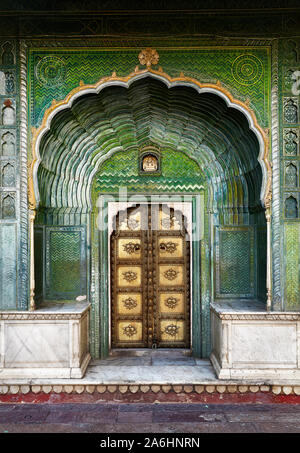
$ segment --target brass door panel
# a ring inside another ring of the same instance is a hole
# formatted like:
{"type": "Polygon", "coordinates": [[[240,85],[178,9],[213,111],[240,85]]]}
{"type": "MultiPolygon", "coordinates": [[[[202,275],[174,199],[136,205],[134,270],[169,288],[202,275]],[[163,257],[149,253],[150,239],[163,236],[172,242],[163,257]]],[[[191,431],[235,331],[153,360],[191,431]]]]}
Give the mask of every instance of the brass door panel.
{"type": "Polygon", "coordinates": [[[117,213],[115,221],[115,230],[111,236],[111,288],[112,310],[112,347],[190,347],[190,313],[189,238],[184,223],[184,217],[181,212],[170,209],[167,205],[161,204],[151,205],[141,204],[117,213]]]}
{"type": "Polygon", "coordinates": [[[118,286],[121,287],[139,287],[141,284],[141,266],[133,266],[127,265],[129,266],[119,266],[118,269],[118,286]]]}
{"type": "Polygon", "coordinates": [[[141,315],[142,313],[142,300],[141,293],[118,293],[117,296],[117,307],[116,307],[118,315],[141,315]]]}
{"type": "Polygon", "coordinates": [[[161,292],[159,296],[159,300],[160,306],[159,304],[160,313],[163,314],[167,314],[171,316],[175,314],[184,314],[185,310],[185,308],[184,301],[185,303],[184,295],[183,293],[179,293],[173,292],[163,293],[161,292]]]}
{"type": "Polygon", "coordinates": [[[167,264],[169,265],[160,265],[159,268],[159,284],[163,286],[171,286],[173,287],[178,286],[182,286],[184,281],[183,270],[183,266],[181,265],[171,265],[167,264]]]}

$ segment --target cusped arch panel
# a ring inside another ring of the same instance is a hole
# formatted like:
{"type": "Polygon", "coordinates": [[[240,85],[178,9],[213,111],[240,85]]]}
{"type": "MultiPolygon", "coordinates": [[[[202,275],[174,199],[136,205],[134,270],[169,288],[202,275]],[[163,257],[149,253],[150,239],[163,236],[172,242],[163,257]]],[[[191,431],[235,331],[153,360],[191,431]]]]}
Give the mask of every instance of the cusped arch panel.
{"type": "Polygon", "coordinates": [[[267,157],[268,143],[264,132],[257,123],[254,114],[242,102],[234,100],[228,92],[218,85],[202,84],[196,80],[183,77],[172,79],[168,75],[149,69],[130,74],[127,78],[110,77],[102,79],[95,85],[81,86],[71,92],[65,100],[53,105],[46,113],[42,124],[33,137],[33,151],[31,191],[30,201],[33,207],[39,204],[46,207],[90,207],[90,188],[95,174],[103,162],[115,152],[138,148],[148,143],[153,143],[161,147],[168,147],[183,152],[196,161],[215,189],[218,185],[226,189],[222,196],[215,190],[216,203],[220,205],[245,206],[257,204],[259,200],[264,204],[269,197],[271,172],[267,157]]]}

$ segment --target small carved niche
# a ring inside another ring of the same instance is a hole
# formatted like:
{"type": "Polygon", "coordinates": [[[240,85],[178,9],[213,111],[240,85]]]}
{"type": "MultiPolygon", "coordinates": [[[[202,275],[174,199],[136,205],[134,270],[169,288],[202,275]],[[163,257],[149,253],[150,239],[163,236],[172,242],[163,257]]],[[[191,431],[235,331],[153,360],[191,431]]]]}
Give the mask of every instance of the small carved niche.
{"type": "Polygon", "coordinates": [[[284,151],[286,155],[295,156],[298,154],[298,135],[296,131],[291,129],[290,130],[286,130],[284,134],[284,151]]]}
{"type": "Polygon", "coordinates": [[[14,93],[15,89],[15,82],[14,73],[12,72],[5,72],[5,93],[9,95],[10,94],[14,93]]]}
{"type": "Polygon", "coordinates": [[[293,219],[298,218],[298,203],[296,199],[296,198],[291,195],[285,200],[285,217],[288,218],[293,219]]]}
{"type": "Polygon", "coordinates": [[[285,169],[285,185],[291,187],[297,187],[298,185],[298,171],[296,165],[295,165],[291,163],[287,165],[285,169]]]}
{"type": "Polygon", "coordinates": [[[2,173],[2,186],[5,187],[14,187],[15,185],[15,170],[14,166],[9,163],[7,163],[7,164],[3,166],[2,173]]]}
{"type": "Polygon", "coordinates": [[[5,73],[1,71],[0,72],[0,93],[1,95],[5,95],[6,93],[6,88],[5,81],[6,81],[5,77],[5,73]]]}
{"type": "Polygon", "coordinates": [[[297,43],[291,40],[289,40],[285,42],[285,60],[288,61],[298,62],[298,52],[297,43]]]}
{"type": "Polygon", "coordinates": [[[291,90],[292,86],[294,82],[293,78],[292,77],[294,73],[294,70],[290,69],[286,71],[284,75],[284,82],[286,89],[291,90]]]}
{"type": "Polygon", "coordinates": [[[2,49],[3,49],[2,54],[2,64],[5,65],[13,65],[14,63],[13,45],[9,42],[7,42],[3,44],[2,49]]]}
{"type": "Polygon", "coordinates": [[[2,156],[14,156],[15,154],[15,139],[14,135],[10,132],[7,132],[2,135],[2,139],[1,152],[2,156]]]}
{"type": "Polygon", "coordinates": [[[4,197],[2,201],[2,218],[5,219],[15,219],[15,201],[13,196],[9,195],[8,195],[4,197]]]}
{"type": "Polygon", "coordinates": [[[158,150],[153,146],[146,146],[140,153],[140,174],[160,174],[160,154],[158,150]]]}
{"type": "Polygon", "coordinates": [[[5,100],[2,109],[2,124],[5,125],[14,125],[15,123],[15,110],[10,99],[6,99],[8,100],[5,100]]]}
{"type": "Polygon", "coordinates": [[[296,102],[296,101],[291,98],[290,98],[286,100],[284,106],[284,118],[285,122],[290,123],[297,123],[298,121],[298,108],[296,102]]]}

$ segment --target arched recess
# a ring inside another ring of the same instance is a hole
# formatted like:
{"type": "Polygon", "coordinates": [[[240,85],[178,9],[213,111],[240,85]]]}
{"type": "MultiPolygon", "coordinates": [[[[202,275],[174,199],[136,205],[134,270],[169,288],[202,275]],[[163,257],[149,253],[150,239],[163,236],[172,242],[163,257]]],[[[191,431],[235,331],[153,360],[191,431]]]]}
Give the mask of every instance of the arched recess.
{"type": "MultiPolygon", "coordinates": [[[[208,308],[211,301],[265,299],[266,241],[266,228],[264,208],[269,199],[270,181],[270,166],[267,158],[268,146],[266,136],[257,123],[254,114],[242,102],[234,100],[230,94],[219,85],[202,84],[195,80],[183,77],[175,79],[152,69],[135,72],[126,78],[109,77],[91,86],[81,86],[60,103],[55,103],[46,113],[42,125],[34,136],[30,202],[37,210],[35,233],[36,243],[36,293],[39,298],[69,300],[86,294],[95,306],[98,281],[93,276],[90,251],[93,220],[92,182],[101,172],[102,166],[117,154],[125,156],[148,145],[155,145],[164,152],[170,151],[175,156],[184,155],[198,166],[201,182],[207,189],[205,242],[206,251],[203,255],[207,261],[207,276],[212,282],[203,293],[202,302],[208,308]]],[[[169,178],[162,165],[162,174],[154,186],[148,183],[148,188],[178,186],[173,192],[193,192],[191,188],[186,189],[187,180],[183,181],[180,171],[173,173],[171,186],[164,180],[169,178]]],[[[115,183],[127,183],[128,165],[124,165],[115,183]]],[[[133,181],[139,174],[136,166],[131,175],[133,181]]],[[[142,191],[147,192],[147,183],[142,191]]]]}

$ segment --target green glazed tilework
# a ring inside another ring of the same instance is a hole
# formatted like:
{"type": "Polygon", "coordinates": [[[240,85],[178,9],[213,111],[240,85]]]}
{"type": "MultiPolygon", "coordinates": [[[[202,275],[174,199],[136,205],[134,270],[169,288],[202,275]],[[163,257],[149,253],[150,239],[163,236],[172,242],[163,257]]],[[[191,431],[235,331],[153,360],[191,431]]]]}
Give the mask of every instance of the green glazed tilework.
{"type": "MultiPolygon", "coordinates": [[[[185,49],[162,49],[157,47],[160,56],[159,65],[171,76],[178,76],[182,70],[187,75],[201,81],[216,83],[218,79],[234,96],[243,100],[250,99],[252,107],[260,124],[264,127],[268,127],[269,108],[270,64],[269,47],[245,47],[185,49]]],[[[133,72],[138,63],[138,54],[140,50],[134,49],[118,49],[114,50],[92,49],[56,49],[51,50],[29,49],[29,81],[31,126],[39,126],[45,111],[51,105],[52,99],[61,100],[73,89],[78,86],[81,79],[85,84],[96,83],[101,77],[111,75],[114,70],[118,75],[123,76],[133,72]]]]}
{"type": "Polygon", "coordinates": [[[292,223],[290,224],[285,224],[285,255],[286,259],[285,268],[285,273],[286,279],[285,288],[286,310],[300,310],[300,296],[299,298],[300,290],[300,263],[299,256],[300,234],[300,224],[296,223],[292,223]]]}
{"type": "Polygon", "coordinates": [[[129,192],[154,192],[175,191],[192,193],[197,192],[202,188],[204,179],[198,164],[192,160],[182,152],[167,149],[162,151],[161,156],[162,167],[161,168],[161,175],[152,176],[146,175],[139,175],[138,169],[139,161],[139,155],[137,150],[116,153],[108,160],[103,164],[95,179],[95,186],[94,193],[110,193],[119,192],[119,187],[126,187],[129,192]]]}

